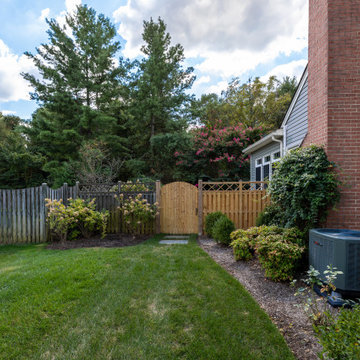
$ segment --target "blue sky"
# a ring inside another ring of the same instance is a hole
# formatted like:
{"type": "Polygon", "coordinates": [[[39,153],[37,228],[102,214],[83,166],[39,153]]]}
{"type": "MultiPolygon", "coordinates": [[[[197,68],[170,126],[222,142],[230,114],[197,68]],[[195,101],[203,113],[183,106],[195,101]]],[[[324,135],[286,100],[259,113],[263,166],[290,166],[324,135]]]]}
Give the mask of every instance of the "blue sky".
{"type": "Polygon", "coordinates": [[[30,118],[33,111],[37,108],[37,104],[29,99],[28,93],[32,90],[19,74],[23,72],[35,72],[34,65],[22,54],[26,51],[34,52],[36,47],[47,41],[45,18],[55,18],[61,22],[66,11],[71,11],[80,3],[87,4],[110,18],[118,30],[118,36],[123,45],[121,56],[132,58],[140,55],[142,21],[161,16],[165,21],[174,43],[180,42],[184,47],[186,58],[185,66],[194,66],[197,78],[192,90],[198,97],[203,93],[215,92],[220,93],[232,78],[239,77],[245,82],[249,77],[260,76],[264,79],[273,74],[281,78],[286,75],[300,77],[307,61],[307,34],[308,0],[130,0],[51,0],[0,0],[0,111],[8,114],[12,113],[24,118],[30,118]]]}

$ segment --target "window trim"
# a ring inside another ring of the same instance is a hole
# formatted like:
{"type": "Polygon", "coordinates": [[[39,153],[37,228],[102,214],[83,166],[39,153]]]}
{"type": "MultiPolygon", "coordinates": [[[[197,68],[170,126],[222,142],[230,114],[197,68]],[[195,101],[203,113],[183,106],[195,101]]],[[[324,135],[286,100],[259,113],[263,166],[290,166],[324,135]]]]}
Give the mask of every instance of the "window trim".
{"type": "Polygon", "coordinates": [[[271,180],[273,170],[271,165],[274,163],[278,162],[281,158],[281,151],[279,148],[279,150],[272,152],[266,153],[265,155],[255,158],[255,180],[256,178],[256,172],[257,168],[261,168],[261,180],[259,181],[265,181],[264,178],[264,166],[266,165],[270,165],[269,168],[269,179],[267,180],[271,180]],[[274,159],[274,155],[278,153],[280,153],[280,157],[276,159],[274,159]],[[270,161],[265,161],[266,156],[267,157],[270,156],[270,161]],[[258,164],[258,160],[260,160],[261,158],[261,164],[258,164]]]}

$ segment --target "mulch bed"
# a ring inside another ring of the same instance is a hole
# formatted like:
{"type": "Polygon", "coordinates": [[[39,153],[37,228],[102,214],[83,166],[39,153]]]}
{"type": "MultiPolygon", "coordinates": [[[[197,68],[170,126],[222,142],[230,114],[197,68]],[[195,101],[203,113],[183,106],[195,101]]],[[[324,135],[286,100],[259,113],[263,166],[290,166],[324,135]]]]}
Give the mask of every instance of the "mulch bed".
{"type": "Polygon", "coordinates": [[[200,246],[220,265],[239,281],[253,297],[258,303],[263,310],[267,313],[283,335],[289,347],[297,359],[306,360],[313,360],[318,358],[317,353],[321,351],[321,347],[313,333],[311,324],[304,312],[303,308],[295,306],[299,304],[299,298],[294,295],[295,289],[290,287],[288,283],[280,283],[274,282],[265,278],[264,272],[260,266],[259,262],[255,259],[248,261],[235,261],[233,255],[231,248],[222,246],[209,239],[204,237],[199,239],[200,246]]]}
{"type": "Polygon", "coordinates": [[[95,237],[87,239],[82,239],[73,241],[57,242],[50,243],[47,247],[47,249],[62,250],[73,249],[78,248],[101,247],[107,248],[132,246],[137,245],[145,241],[151,237],[147,235],[136,236],[135,239],[132,235],[124,234],[108,234],[103,240],[99,237],[95,237]]]}

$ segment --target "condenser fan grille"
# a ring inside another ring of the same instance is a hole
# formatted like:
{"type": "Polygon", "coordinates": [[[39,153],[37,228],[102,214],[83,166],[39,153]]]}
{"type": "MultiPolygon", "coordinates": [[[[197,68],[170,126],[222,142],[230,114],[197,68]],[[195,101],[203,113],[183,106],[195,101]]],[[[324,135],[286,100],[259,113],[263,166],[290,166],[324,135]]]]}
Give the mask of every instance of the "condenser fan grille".
{"type": "Polygon", "coordinates": [[[347,247],[347,257],[348,261],[347,272],[347,288],[354,289],[359,289],[360,287],[360,244],[353,244],[349,243],[347,247]]]}

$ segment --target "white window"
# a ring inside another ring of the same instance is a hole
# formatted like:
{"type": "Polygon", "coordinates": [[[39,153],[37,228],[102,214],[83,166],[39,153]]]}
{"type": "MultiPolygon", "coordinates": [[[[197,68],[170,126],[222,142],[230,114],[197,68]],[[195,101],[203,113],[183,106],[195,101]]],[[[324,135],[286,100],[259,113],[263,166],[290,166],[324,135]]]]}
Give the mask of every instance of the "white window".
{"type": "Polygon", "coordinates": [[[255,160],[255,181],[263,181],[270,180],[272,176],[273,171],[273,167],[272,164],[280,160],[281,156],[280,150],[270,154],[268,154],[262,157],[255,160]]]}

